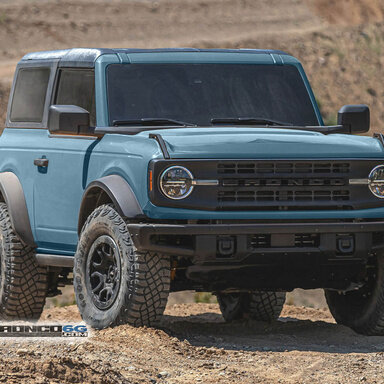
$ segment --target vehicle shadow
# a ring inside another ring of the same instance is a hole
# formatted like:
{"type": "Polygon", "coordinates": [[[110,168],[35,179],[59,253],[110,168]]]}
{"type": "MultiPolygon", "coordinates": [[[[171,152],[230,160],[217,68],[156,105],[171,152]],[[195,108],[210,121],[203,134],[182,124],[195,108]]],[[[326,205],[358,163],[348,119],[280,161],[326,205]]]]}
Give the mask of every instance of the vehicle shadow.
{"type": "Polygon", "coordinates": [[[325,321],[299,320],[295,318],[283,317],[272,324],[247,320],[225,323],[220,314],[207,312],[188,316],[178,316],[164,315],[160,328],[171,336],[183,340],[187,340],[192,346],[221,348],[225,350],[259,352],[273,352],[304,351],[342,354],[351,353],[373,353],[384,352],[384,337],[358,335],[352,330],[346,327],[325,321]]]}

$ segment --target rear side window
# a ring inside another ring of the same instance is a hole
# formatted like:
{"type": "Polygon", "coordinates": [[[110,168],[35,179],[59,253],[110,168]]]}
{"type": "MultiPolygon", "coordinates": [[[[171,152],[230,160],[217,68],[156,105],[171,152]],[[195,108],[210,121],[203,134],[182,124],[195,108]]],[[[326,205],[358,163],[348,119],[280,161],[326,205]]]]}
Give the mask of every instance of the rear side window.
{"type": "Polygon", "coordinates": [[[10,115],[10,120],[13,122],[31,122],[38,123],[42,122],[47,93],[47,89],[50,75],[50,68],[21,68],[18,72],[10,115]]]}
{"type": "Polygon", "coordinates": [[[91,126],[96,126],[95,89],[94,72],[90,70],[62,69],[59,74],[59,80],[55,100],[55,104],[60,105],[76,105],[90,112],[90,122],[91,126]]]}

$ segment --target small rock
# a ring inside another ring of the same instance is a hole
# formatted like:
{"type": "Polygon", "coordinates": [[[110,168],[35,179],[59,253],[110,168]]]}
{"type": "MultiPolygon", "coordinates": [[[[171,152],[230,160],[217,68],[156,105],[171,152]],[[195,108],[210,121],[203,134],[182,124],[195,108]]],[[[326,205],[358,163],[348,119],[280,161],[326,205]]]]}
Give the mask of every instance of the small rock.
{"type": "Polygon", "coordinates": [[[17,355],[20,356],[31,354],[33,355],[34,353],[29,351],[26,349],[18,349],[16,352],[17,355]]]}
{"type": "Polygon", "coordinates": [[[159,372],[158,377],[160,378],[164,377],[168,377],[169,375],[169,373],[165,371],[161,371],[163,372],[159,372]]]}

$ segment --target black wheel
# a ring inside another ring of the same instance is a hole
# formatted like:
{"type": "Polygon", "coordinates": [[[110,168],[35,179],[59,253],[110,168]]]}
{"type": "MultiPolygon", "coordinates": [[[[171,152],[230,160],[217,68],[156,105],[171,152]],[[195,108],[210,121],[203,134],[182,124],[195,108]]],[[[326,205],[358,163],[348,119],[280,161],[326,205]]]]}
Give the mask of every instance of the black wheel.
{"type": "Polygon", "coordinates": [[[136,250],[132,241],[125,222],[112,205],[101,205],[88,218],[81,232],[75,259],[74,272],[74,284],[76,299],[82,318],[93,327],[99,329],[124,323],[128,323],[135,326],[149,326],[155,324],[160,318],[166,306],[170,285],[170,260],[169,256],[148,252],[141,253],[136,250]]]}
{"type": "Polygon", "coordinates": [[[0,277],[0,320],[35,320],[39,318],[44,307],[47,291],[47,273],[46,268],[39,266],[36,261],[34,249],[23,244],[18,236],[14,231],[12,227],[10,218],[6,204],[2,202],[0,204],[0,277]]]}
{"type": "Polygon", "coordinates": [[[248,318],[259,321],[272,322],[278,319],[282,310],[285,300],[285,292],[255,291],[251,293],[218,293],[217,296],[221,311],[224,318],[228,322],[236,320],[248,318]]]}
{"type": "Polygon", "coordinates": [[[368,335],[384,335],[384,255],[376,257],[368,269],[367,280],[365,285],[357,290],[341,293],[330,290],[325,290],[325,296],[330,310],[337,323],[348,326],[358,333],[368,335]]]}

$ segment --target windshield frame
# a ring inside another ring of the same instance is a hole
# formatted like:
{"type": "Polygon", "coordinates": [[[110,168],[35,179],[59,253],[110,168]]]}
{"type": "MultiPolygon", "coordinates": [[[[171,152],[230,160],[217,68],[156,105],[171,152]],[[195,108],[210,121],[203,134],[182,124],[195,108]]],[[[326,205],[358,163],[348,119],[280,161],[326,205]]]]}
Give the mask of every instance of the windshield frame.
{"type": "MultiPolygon", "coordinates": [[[[226,53],[214,54],[214,52],[205,52],[204,55],[201,53],[185,53],[176,55],[160,53],[148,54],[134,54],[130,55],[129,59],[122,60],[114,54],[106,54],[99,57],[95,62],[96,86],[97,127],[111,127],[112,123],[109,119],[108,97],[107,70],[110,64],[122,64],[126,65],[135,64],[143,64],[147,63],[154,64],[191,64],[195,63],[204,64],[248,64],[257,65],[261,64],[278,65],[275,61],[271,59],[271,55],[267,54],[263,55],[247,54],[239,52],[230,54],[226,53]]],[[[325,126],[313,92],[303,68],[299,61],[291,56],[287,55],[284,58],[284,65],[289,65],[295,67],[299,73],[307,92],[319,126],[320,127],[325,126]]]]}

